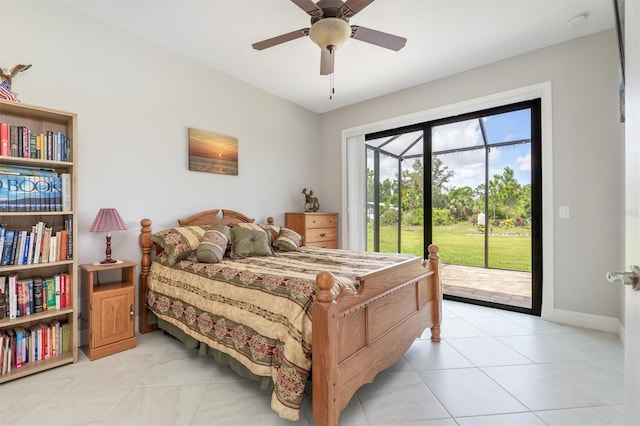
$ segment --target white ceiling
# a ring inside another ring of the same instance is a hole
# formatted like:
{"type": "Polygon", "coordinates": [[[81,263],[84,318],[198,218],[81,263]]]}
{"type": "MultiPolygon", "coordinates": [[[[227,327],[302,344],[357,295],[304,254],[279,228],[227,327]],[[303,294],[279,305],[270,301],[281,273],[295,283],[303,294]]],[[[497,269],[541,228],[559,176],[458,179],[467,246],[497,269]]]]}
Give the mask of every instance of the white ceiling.
{"type": "Polygon", "coordinates": [[[613,0],[377,0],[353,17],[350,23],[406,37],[408,41],[402,50],[395,52],[353,39],[349,40],[337,51],[335,63],[335,96],[329,100],[329,76],[320,76],[320,50],[307,36],[262,51],[252,50],[251,43],[310,26],[310,16],[288,0],[58,0],[63,3],[167,48],[318,113],[329,111],[513,56],[614,27],[613,0]],[[568,23],[571,17],[587,13],[589,18],[578,23],[568,23]]]}

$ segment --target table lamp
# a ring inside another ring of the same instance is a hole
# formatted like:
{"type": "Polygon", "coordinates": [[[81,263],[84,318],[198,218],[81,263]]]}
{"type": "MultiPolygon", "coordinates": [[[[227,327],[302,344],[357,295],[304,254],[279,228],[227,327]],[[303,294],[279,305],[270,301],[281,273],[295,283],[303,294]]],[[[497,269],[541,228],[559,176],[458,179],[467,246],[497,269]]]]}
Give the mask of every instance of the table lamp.
{"type": "Polygon", "coordinates": [[[104,264],[116,263],[117,261],[111,258],[111,231],[119,231],[128,229],[125,223],[115,208],[101,208],[99,211],[90,229],[90,232],[107,232],[106,239],[106,258],[99,263],[104,264]]]}

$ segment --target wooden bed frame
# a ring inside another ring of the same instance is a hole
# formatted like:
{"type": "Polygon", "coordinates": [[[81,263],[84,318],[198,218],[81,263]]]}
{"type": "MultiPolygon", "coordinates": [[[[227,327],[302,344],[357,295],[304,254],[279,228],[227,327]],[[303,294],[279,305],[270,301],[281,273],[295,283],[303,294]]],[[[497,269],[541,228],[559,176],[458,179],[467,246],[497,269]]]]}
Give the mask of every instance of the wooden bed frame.
{"type": "MultiPolygon", "coordinates": [[[[378,372],[392,365],[403,355],[426,328],[431,328],[431,341],[440,342],[441,306],[442,296],[439,278],[438,247],[430,244],[428,260],[412,259],[356,278],[360,285],[357,292],[343,290],[335,299],[330,290],[333,285],[333,276],[327,272],[320,272],[315,280],[319,289],[312,313],[312,406],[315,423],[320,426],[337,426],[340,414],[357,390],[363,385],[373,381],[378,372]]],[[[140,333],[156,330],[155,326],[147,324],[148,310],[145,303],[148,277],[151,265],[154,244],[151,240],[151,219],[142,219],[139,240],[142,253],[139,291],[140,333]]],[[[240,222],[254,222],[251,218],[235,211],[214,209],[205,211],[177,221],[180,226],[193,225],[230,224],[240,222]]]]}

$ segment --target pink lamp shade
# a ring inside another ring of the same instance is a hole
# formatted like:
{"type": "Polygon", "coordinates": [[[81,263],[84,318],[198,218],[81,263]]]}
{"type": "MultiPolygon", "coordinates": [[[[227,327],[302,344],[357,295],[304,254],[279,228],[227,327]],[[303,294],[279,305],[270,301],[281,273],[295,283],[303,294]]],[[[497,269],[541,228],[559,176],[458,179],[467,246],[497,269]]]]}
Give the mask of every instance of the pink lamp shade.
{"type": "Polygon", "coordinates": [[[104,264],[114,263],[118,261],[111,258],[111,237],[110,232],[115,231],[128,230],[127,226],[115,208],[101,208],[99,211],[90,228],[90,232],[107,232],[106,239],[106,258],[99,263],[104,264]]]}

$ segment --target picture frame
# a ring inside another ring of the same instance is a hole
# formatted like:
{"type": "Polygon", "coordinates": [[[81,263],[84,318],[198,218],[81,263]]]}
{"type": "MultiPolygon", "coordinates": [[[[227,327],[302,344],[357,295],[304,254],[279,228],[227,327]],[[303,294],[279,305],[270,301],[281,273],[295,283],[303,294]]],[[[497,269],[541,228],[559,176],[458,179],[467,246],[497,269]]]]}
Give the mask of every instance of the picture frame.
{"type": "Polygon", "coordinates": [[[625,0],[612,0],[614,9],[615,26],[617,35],[620,64],[619,69],[619,88],[620,116],[620,121],[625,122],[625,53],[624,44],[625,24],[624,22],[625,0]]]}
{"type": "Polygon", "coordinates": [[[189,154],[189,170],[210,173],[230,175],[238,176],[238,139],[233,137],[203,130],[192,128],[188,128],[189,154]]]}

